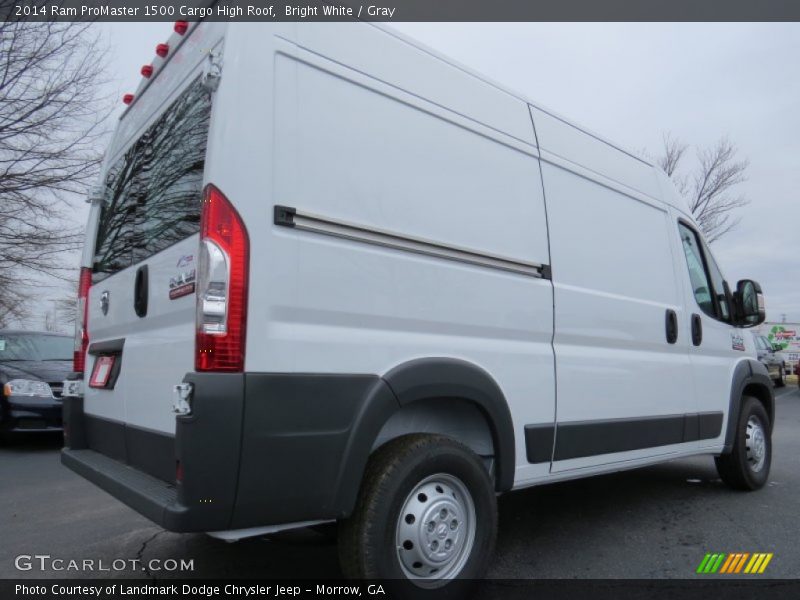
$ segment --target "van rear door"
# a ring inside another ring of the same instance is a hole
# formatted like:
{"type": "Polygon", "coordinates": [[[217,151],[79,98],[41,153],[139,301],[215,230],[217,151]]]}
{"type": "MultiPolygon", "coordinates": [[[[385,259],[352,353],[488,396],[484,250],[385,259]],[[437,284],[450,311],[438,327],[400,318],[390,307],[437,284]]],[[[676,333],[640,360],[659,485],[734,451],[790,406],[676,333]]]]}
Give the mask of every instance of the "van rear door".
{"type": "MultiPolygon", "coordinates": [[[[99,212],[92,269],[92,285],[88,299],[89,354],[86,363],[84,408],[87,414],[155,432],[174,434],[175,421],[172,412],[172,389],[194,365],[195,284],[204,166],[211,110],[210,95],[196,76],[169,97],[161,112],[109,166],[99,212]]],[[[101,450],[120,459],[126,451],[119,436],[110,436],[114,440],[101,450]]]]}

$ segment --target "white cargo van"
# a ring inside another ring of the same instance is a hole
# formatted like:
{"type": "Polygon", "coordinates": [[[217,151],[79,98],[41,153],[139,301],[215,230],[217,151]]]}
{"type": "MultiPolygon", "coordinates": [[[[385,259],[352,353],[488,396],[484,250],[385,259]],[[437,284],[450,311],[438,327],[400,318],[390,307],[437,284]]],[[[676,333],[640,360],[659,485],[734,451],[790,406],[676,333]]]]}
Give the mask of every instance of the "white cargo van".
{"type": "Polygon", "coordinates": [[[749,327],[765,319],[761,289],[749,279],[729,287],[690,215],[662,171],[602,138],[383,27],[362,23],[200,24],[179,23],[121,117],[92,204],[82,268],[74,380],[67,383],[65,464],[166,529],[235,538],[315,523],[338,521],[342,571],[352,577],[400,578],[410,586],[451,588],[484,573],[496,538],[496,494],[530,486],[627,469],[692,455],[715,456],[721,477],[735,488],[759,489],[769,476],[774,405],[770,379],[757,358],[749,327]]]}

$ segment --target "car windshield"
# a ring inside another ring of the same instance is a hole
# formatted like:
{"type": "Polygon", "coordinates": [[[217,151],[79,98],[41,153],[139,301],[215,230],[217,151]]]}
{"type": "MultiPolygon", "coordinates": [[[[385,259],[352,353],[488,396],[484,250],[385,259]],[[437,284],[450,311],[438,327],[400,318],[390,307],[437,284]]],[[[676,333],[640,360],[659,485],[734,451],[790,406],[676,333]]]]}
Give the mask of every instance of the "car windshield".
{"type": "Polygon", "coordinates": [[[26,333],[4,334],[0,333],[0,361],[38,361],[61,360],[72,360],[74,347],[73,337],[67,336],[26,333]]]}

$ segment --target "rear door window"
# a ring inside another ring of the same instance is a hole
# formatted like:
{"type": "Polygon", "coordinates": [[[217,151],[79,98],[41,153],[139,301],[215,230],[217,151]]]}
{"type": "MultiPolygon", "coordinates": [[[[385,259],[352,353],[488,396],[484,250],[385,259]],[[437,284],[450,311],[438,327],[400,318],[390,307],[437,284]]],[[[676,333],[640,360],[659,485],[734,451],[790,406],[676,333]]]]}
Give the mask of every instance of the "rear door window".
{"type": "Polygon", "coordinates": [[[94,275],[95,282],[137,263],[198,232],[199,226],[203,173],[211,110],[210,95],[196,79],[110,168],[107,173],[95,248],[94,275]]]}

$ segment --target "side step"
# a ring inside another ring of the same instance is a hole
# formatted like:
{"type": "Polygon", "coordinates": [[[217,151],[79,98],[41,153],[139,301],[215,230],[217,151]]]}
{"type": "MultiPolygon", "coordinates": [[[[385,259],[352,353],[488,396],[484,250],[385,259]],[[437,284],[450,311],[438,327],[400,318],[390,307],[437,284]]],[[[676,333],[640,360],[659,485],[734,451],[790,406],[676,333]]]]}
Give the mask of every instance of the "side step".
{"type": "Polygon", "coordinates": [[[181,515],[186,512],[186,507],[179,505],[175,486],[90,449],[81,449],[77,450],[65,448],[61,454],[61,462],[66,466],[143,515],[166,529],[175,530],[180,528],[178,524],[181,515]]]}

